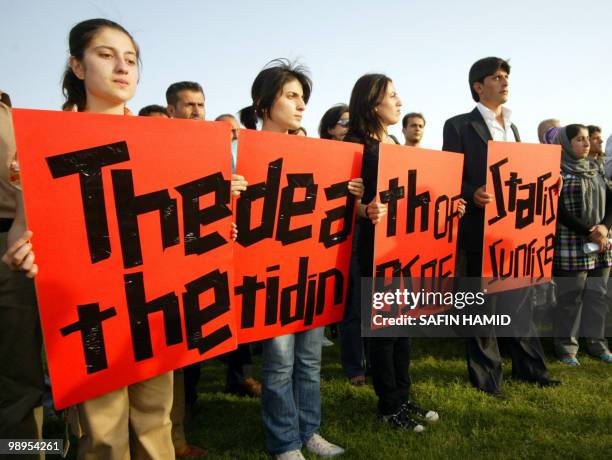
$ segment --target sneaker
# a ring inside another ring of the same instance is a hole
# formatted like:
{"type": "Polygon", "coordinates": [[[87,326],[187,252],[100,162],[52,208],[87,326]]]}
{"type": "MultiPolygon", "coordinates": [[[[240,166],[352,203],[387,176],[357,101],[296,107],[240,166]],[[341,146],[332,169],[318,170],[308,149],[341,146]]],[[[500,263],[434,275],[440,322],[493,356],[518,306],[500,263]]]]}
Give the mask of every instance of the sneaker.
{"type": "Polygon", "coordinates": [[[606,363],[612,363],[612,353],[608,352],[609,353],[605,353],[598,356],[598,359],[606,363]]]}
{"type": "Polygon", "coordinates": [[[567,365],[576,367],[581,365],[580,364],[580,363],[575,356],[569,355],[565,355],[560,358],[560,362],[567,365]]]}
{"type": "Polygon", "coordinates": [[[408,415],[400,411],[398,413],[382,417],[383,422],[384,422],[395,428],[407,429],[412,430],[419,433],[425,431],[425,427],[413,419],[408,415]]]}
{"type": "Polygon", "coordinates": [[[333,342],[326,337],[324,336],[322,340],[322,346],[325,347],[330,347],[334,345],[334,342],[333,342]]]}
{"type": "Polygon", "coordinates": [[[332,457],[337,456],[342,454],[346,451],[341,447],[329,442],[319,435],[315,433],[306,443],[306,449],[310,452],[319,456],[324,457],[332,457]]]}
{"type": "Polygon", "coordinates": [[[293,451],[284,452],[280,454],[275,455],[275,459],[278,460],[305,460],[304,456],[303,455],[300,450],[291,450],[293,451]]]}
{"type": "Polygon", "coordinates": [[[431,410],[427,410],[422,408],[413,402],[409,401],[403,404],[400,408],[400,413],[405,413],[409,415],[415,415],[424,419],[426,422],[431,423],[437,422],[439,419],[439,414],[435,411],[431,410]]]}

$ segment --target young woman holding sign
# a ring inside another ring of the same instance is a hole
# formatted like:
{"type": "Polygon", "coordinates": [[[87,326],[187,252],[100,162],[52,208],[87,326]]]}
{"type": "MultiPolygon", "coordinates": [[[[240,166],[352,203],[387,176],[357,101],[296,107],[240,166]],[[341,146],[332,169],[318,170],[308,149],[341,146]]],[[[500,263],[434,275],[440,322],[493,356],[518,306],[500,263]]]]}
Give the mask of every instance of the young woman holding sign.
{"type": "Polygon", "coordinates": [[[558,130],[553,142],[562,146],[561,171],[563,179],[562,191],[559,196],[557,225],[553,263],[553,271],[557,288],[557,304],[554,311],[555,339],[555,349],[563,363],[578,367],[578,335],[585,335],[588,353],[604,362],[612,363],[612,357],[605,335],[606,314],[608,309],[606,294],[612,258],[609,230],[612,224],[612,188],[606,179],[603,170],[597,162],[589,159],[589,137],[587,127],[577,124],[572,124],[558,130]],[[586,243],[593,243],[593,248],[587,248],[586,243]]]}
{"type": "MultiPolygon", "coordinates": [[[[175,454],[171,436],[170,410],[172,406],[173,380],[172,371],[77,404],[80,432],[78,458],[100,458],[121,460],[128,458],[173,459],[175,454]]],[[[131,35],[120,24],[104,19],[91,19],[75,25],[69,35],[70,56],[63,80],[63,91],[66,98],[64,109],[77,111],[118,115],[132,114],[125,105],[134,95],[139,77],[139,48],[131,35]]],[[[23,263],[34,255],[31,246],[27,241],[31,233],[27,231],[24,239],[11,247],[6,256],[14,268],[28,271],[23,263]]]]}
{"type": "MultiPolygon", "coordinates": [[[[373,277],[374,226],[380,222],[387,212],[387,207],[377,199],[378,152],[381,143],[398,144],[397,139],[388,133],[389,126],[396,124],[401,118],[400,108],[402,104],[391,79],[381,74],[367,74],[358,79],[352,91],[349,106],[350,119],[348,132],[344,140],[364,144],[364,154],[362,166],[362,173],[365,189],[361,204],[358,211],[361,218],[358,223],[359,239],[353,257],[357,257],[360,277],[373,277]]],[[[374,389],[379,399],[378,409],[384,421],[392,426],[421,432],[425,428],[413,417],[419,417],[429,422],[438,421],[437,412],[422,409],[409,400],[410,382],[409,368],[410,362],[410,341],[408,337],[369,338],[369,347],[374,389]]],[[[355,299],[361,299],[360,283],[354,283],[352,295],[355,299]]]]}
{"type": "MultiPolygon", "coordinates": [[[[335,456],[343,453],[344,449],[327,441],[318,434],[321,416],[320,385],[321,352],[323,328],[318,328],[273,338],[263,342],[262,383],[262,417],[265,429],[267,449],[279,459],[303,459],[301,448],[305,445],[310,452],[323,456],[335,456]]],[[[259,119],[262,123],[262,130],[287,134],[290,130],[299,128],[304,110],[311,94],[311,81],[302,67],[293,65],[285,60],[273,60],[259,73],[252,85],[252,104],[240,112],[241,123],[247,128],[255,130],[259,119]]],[[[349,191],[360,198],[362,192],[362,184],[360,179],[349,181],[349,191]]],[[[236,195],[247,187],[243,176],[234,176],[233,190],[236,195]]]]}

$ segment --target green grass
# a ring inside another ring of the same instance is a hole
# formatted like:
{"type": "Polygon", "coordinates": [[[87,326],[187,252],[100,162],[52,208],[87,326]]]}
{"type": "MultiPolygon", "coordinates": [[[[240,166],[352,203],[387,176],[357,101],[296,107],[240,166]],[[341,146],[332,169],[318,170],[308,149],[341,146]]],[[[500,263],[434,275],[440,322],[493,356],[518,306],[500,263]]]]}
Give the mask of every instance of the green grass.
{"type": "MultiPolygon", "coordinates": [[[[413,398],[423,406],[437,410],[441,421],[427,427],[427,431],[421,434],[400,430],[393,430],[382,424],[376,414],[376,397],[371,386],[353,388],[344,377],[339,362],[339,350],[337,346],[324,349],[322,376],[322,418],[321,435],[347,449],[344,459],[531,459],[564,458],[599,459],[612,458],[612,367],[580,354],[581,368],[570,368],[551,359],[549,365],[551,376],[563,380],[562,387],[541,389],[534,385],[512,381],[510,377],[510,360],[505,360],[504,391],[508,400],[498,400],[475,390],[468,384],[463,341],[453,339],[414,339],[411,368],[413,398]]],[[[204,364],[200,389],[199,412],[187,437],[190,442],[209,449],[209,459],[267,459],[258,401],[223,394],[224,369],[222,364],[213,360],[204,364]]],[[[548,357],[552,356],[550,339],[544,339],[548,357]]],[[[47,431],[62,431],[58,424],[49,424],[47,431]]],[[[77,453],[74,447],[69,457],[77,453]]]]}

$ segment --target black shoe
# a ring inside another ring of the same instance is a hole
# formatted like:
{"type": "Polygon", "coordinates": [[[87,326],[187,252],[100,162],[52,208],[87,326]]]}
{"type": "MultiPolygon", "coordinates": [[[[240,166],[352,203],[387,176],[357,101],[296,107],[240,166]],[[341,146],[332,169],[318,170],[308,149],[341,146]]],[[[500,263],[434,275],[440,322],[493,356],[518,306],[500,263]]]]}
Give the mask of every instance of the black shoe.
{"type": "Polygon", "coordinates": [[[431,410],[427,410],[422,408],[413,402],[409,401],[403,404],[400,408],[400,413],[408,414],[410,416],[414,415],[423,418],[426,422],[433,423],[439,421],[439,414],[435,411],[431,410]]]}
{"type": "Polygon", "coordinates": [[[508,399],[506,395],[500,390],[493,391],[489,391],[479,388],[478,389],[479,391],[489,396],[497,399],[501,401],[504,401],[508,399]]]}
{"type": "Polygon", "coordinates": [[[399,411],[398,413],[386,416],[382,416],[383,422],[395,428],[406,429],[414,431],[419,433],[425,431],[425,428],[415,420],[406,414],[399,411]]]}
{"type": "Polygon", "coordinates": [[[535,383],[542,388],[550,387],[554,387],[562,385],[562,381],[553,379],[545,378],[536,381],[535,383]]]}

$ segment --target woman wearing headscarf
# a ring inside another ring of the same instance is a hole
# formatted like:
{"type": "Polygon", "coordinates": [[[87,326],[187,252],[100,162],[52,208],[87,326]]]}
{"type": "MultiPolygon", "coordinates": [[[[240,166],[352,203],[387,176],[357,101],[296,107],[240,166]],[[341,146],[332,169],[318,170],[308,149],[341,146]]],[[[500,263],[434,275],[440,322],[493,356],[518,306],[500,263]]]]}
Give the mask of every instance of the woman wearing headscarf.
{"type": "Polygon", "coordinates": [[[587,352],[603,361],[612,364],[612,357],[605,336],[605,328],[607,283],[612,263],[612,250],[608,239],[612,218],[612,189],[598,164],[588,158],[590,144],[587,127],[579,124],[572,124],[558,130],[553,142],[562,146],[561,171],[563,186],[559,199],[557,227],[553,265],[553,272],[558,288],[557,306],[554,313],[555,349],[563,363],[574,366],[580,365],[576,356],[578,351],[578,336],[586,336],[587,352]]]}

